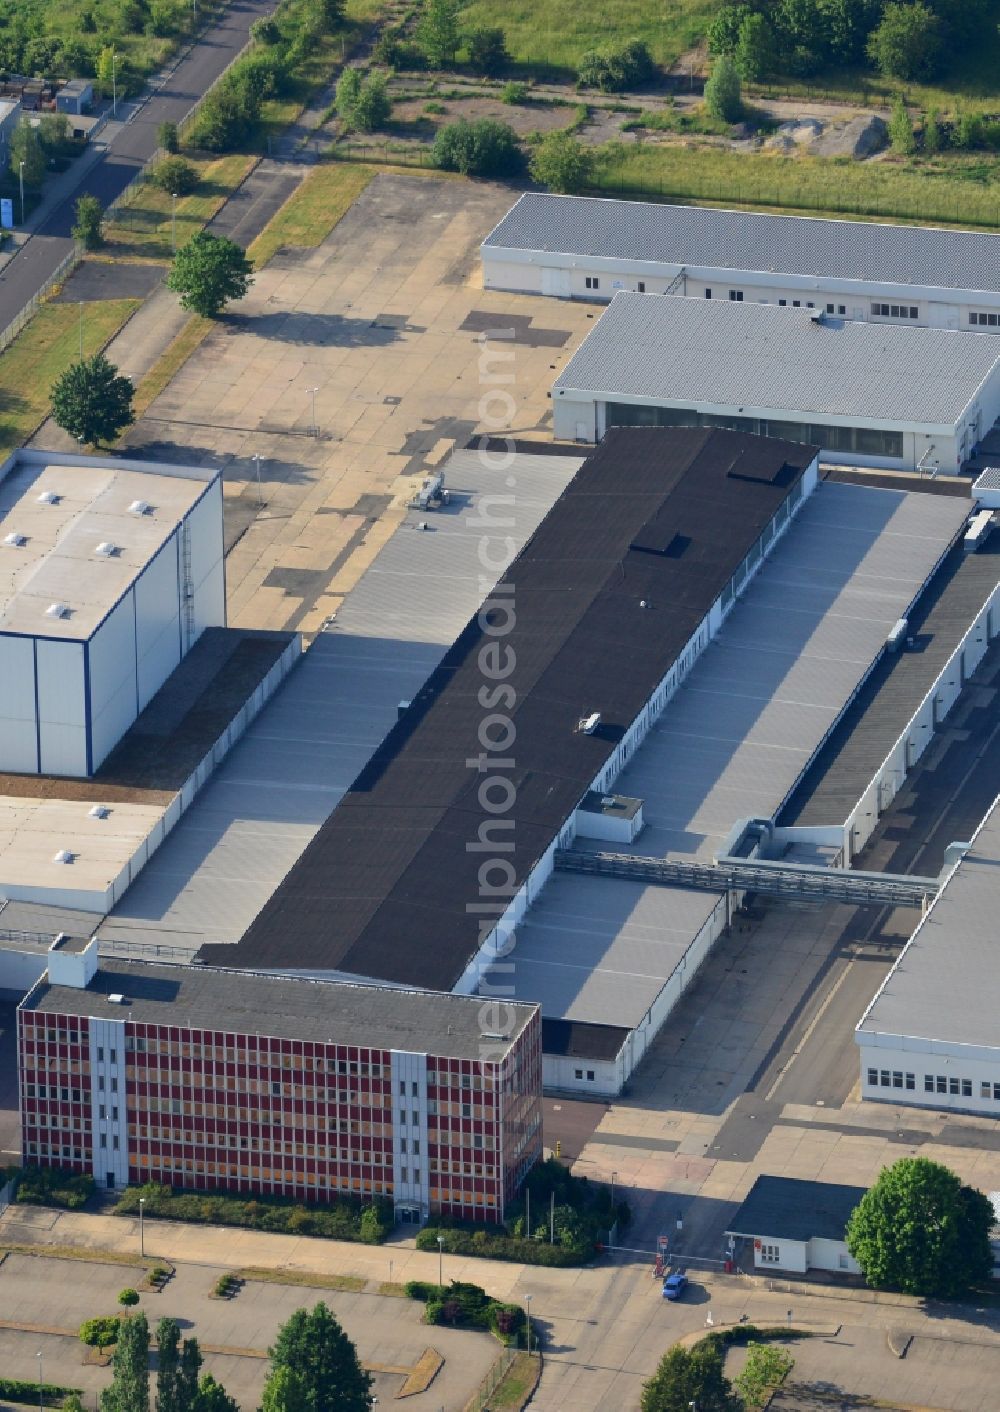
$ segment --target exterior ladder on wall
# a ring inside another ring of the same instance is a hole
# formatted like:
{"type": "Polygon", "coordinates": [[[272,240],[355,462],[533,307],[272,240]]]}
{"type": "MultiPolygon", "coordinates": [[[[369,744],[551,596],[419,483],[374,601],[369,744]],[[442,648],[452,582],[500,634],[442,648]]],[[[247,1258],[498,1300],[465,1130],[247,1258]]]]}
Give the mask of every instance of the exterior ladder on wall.
{"type": "Polygon", "coordinates": [[[682,266],[674,278],[664,292],[667,295],[672,295],[677,293],[679,289],[683,292],[686,287],[686,267],[682,266]]]}
{"type": "Polygon", "coordinates": [[[180,538],[181,552],[181,610],[183,615],[185,651],[191,647],[194,637],[195,618],[194,603],[194,586],[192,577],[190,531],[188,521],[184,520],[181,526],[180,538]]]}
{"type": "Polygon", "coordinates": [[[723,857],[712,863],[661,860],[634,855],[570,849],[555,852],[555,868],[561,871],[615,877],[653,884],[719,892],[741,891],[786,898],[794,901],[841,902],[851,905],[926,906],[938,892],[939,880],[915,876],[864,872],[813,865],[723,857]]]}

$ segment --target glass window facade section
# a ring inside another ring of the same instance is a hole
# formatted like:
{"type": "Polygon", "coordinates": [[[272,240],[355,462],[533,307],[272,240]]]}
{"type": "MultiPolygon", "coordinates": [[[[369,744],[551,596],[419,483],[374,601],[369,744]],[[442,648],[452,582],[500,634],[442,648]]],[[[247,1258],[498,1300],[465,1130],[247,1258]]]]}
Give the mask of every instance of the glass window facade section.
{"type": "Polygon", "coordinates": [[[607,426],[672,427],[714,427],[818,445],[829,452],[838,451],[898,460],[903,458],[903,433],[872,428],[827,426],[791,420],[779,420],[701,413],[688,409],[625,404],[609,402],[607,406],[607,426]]]}

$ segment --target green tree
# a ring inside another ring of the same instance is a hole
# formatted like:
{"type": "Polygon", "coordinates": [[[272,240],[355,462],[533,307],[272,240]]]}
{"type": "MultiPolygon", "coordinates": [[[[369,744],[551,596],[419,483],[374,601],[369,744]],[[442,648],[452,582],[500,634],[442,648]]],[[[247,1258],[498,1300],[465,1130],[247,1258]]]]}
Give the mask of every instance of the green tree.
{"type": "Polygon", "coordinates": [[[916,143],[912,121],[907,108],[902,99],[897,97],[894,101],[889,126],[889,133],[892,150],[900,155],[910,155],[916,150],[916,143]]]}
{"type": "Polygon", "coordinates": [[[641,1396],[641,1412],[688,1412],[692,1404],[701,1412],[742,1412],[742,1401],[732,1392],[732,1386],[723,1371],[723,1353],[713,1339],[707,1338],[689,1350],[676,1345],[665,1354],[652,1378],[644,1384],[641,1396]]]}
{"type": "Polygon", "coordinates": [[[783,1382],[794,1365],[794,1359],[783,1349],[772,1344],[751,1342],[748,1346],[744,1369],[733,1381],[740,1396],[746,1404],[754,1406],[763,1404],[769,1391],[783,1382]]]}
{"type": "Polygon", "coordinates": [[[936,109],[930,108],[926,115],[923,132],[923,150],[929,155],[933,155],[939,152],[942,146],[942,134],[936,109]]]}
{"type": "Polygon", "coordinates": [[[214,1378],[210,1373],[202,1377],[195,1397],[189,1412],[240,1412],[239,1405],[214,1378]]]}
{"type": "Polygon", "coordinates": [[[709,52],[715,56],[723,54],[733,55],[737,47],[741,30],[747,18],[755,13],[749,4],[728,4],[722,6],[708,26],[707,37],[709,52]]]}
{"type": "Polygon", "coordinates": [[[112,1362],[113,1376],[111,1385],[102,1392],[100,1402],[101,1412],[149,1412],[149,1387],[148,1374],[149,1352],[149,1329],[145,1314],[122,1318],[116,1347],[112,1362]]]}
{"type": "Polygon", "coordinates": [[[469,65],[474,72],[487,76],[494,77],[504,72],[510,62],[510,54],[507,47],[505,32],[501,27],[478,27],[469,34],[465,40],[469,65]]]}
{"type": "Polygon", "coordinates": [[[556,131],[545,136],[533,151],[528,165],[531,178],[551,191],[566,194],[577,194],[589,184],[593,168],[593,157],[591,149],[567,131],[556,131]]]}
{"type": "Polygon", "coordinates": [[[348,126],[353,126],[354,113],[362,83],[362,72],[358,67],[350,66],[344,68],[337,83],[336,90],[336,106],[338,115],[343,123],[348,126]]]}
{"type": "Polygon", "coordinates": [[[889,3],[886,7],[881,22],[870,34],[867,49],[870,59],[883,75],[904,80],[926,81],[935,77],[940,70],[944,53],[940,20],[930,7],[919,0],[912,3],[889,3]]]}
{"type": "Polygon", "coordinates": [[[460,120],[442,127],[436,135],[432,149],[432,159],[435,166],[443,170],[457,171],[467,175],[500,177],[514,175],[523,168],[524,158],[516,134],[508,125],[491,119],[479,119],[472,121],[460,120]]]}
{"type": "MultiPolygon", "coordinates": [[[[101,352],[91,357],[75,362],[57,380],[52,389],[52,414],[57,424],[78,441],[95,446],[114,440],[120,432],[135,421],[132,406],[134,390],[131,380],[119,374],[118,370],[101,352]]],[[[122,1328],[141,1322],[145,1328],[145,1315],[140,1315],[133,1319],[123,1319],[122,1328]]],[[[148,1326],[145,1335],[148,1346],[148,1326]]],[[[129,1337],[138,1337],[134,1332],[129,1337]]]]}
{"type": "Polygon", "coordinates": [[[777,53],[774,33],[766,17],[758,12],[747,15],[741,26],[735,50],[732,57],[735,66],[742,80],[753,82],[762,80],[777,67],[777,53]]]}
{"type": "Polygon", "coordinates": [[[47,166],[46,156],[37,132],[26,121],[22,121],[16,128],[9,142],[9,163],[11,172],[16,179],[23,176],[24,186],[34,189],[40,187],[44,179],[47,166]]]}
{"type": "Polygon", "coordinates": [[[964,107],[960,107],[957,111],[952,136],[953,145],[960,150],[967,150],[980,146],[982,139],[982,124],[979,115],[964,107]]]}
{"type": "Polygon", "coordinates": [[[458,0],[425,0],[423,12],[416,31],[417,39],[424,51],[431,66],[435,68],[444,68],[453,63],[460,44],[460,35],[458,21],[458,0]]]}
{"type": "Polygon", "coordinates": [[[743,110],[740,76],[733,59],[727,55],[721,55],[714,63],[704,90],[705,107],[711,115],[726,123],[734,123],[740,120],[743,110]]]}
{"type": "Polygon", "coordinates": [[[103,214],[100,202],[96,197],[85,193],[75,201],[75,220],[72,229],[72,237],[89,251],[99,248],[103,242],[103,214]]]}
{"type": "Polygon", "coordinates": [[[923,1158],[905,1158],[882,1170],[874,1186],[865,1194],[849,1220],[846,1236],[848,1248],[857,1260],[870,1287],[897,1288],[912,1295],[950,1297],[961,1293],[974,1283],[988,1277],[993,1264],[988,1236],[993,1220],[991,1204],[978,1192],[962,1186],[957,1176],[943,1166],[923,1158]]]}
{"type": "Polygon", "coordinates": [[[73,1392],[68,1395],[62,1403],[63,1412],[86,1412],[84,1405],[78,1393],[73,1392]]]}
{"type": "Polygon", "coordinates": [[[39,119],[36,131],[44,153],[48,159],[62,157],[70,148],[72,140],[69,131],[69,117],[63,113],[46,113],[39,119]]]}
{"type": "Polygon", "coordinates": [[[273,1368],[268,1377],[263,1392],[261,1412],[310,1412],[310,1404],[306,1385],[301,1375],[295,1369],[285,1366],[273,1368]]]}
{"type": "Polygon", "coordinates": [[[226,237],[218,237],[204,230],[194,235],[175,255],[167,282],[167,287],[181,295],[181,307],[208,318],[216,317],[229,301],[244,298],[253,280],[253,268],[241,247],[226,237]]]}
{"type": "Polygon", "coordinates": [[[197,169],[189,162],[179,155],[166,157],[157,164],[150,175],[152,180],[162,191],[180,196],[188,195],[197,187],[199,179],[197,169]]]}
{"type": "Polygon", "coordinates": [[[155,1408],[157,1412],[187,1412],[179,1397],[180,1354],[179,1350],[180,1340],[179,1324],[176,1319],[165,1317],[159,1320],[156,1327],[157,1365],[157,1376],[155,1408]]]}
{"type": "Polygon", "coordinates": [[[631,39],[616,47],[586,52],[581,58],[578,69],[578,82],[580,86],[597,88],[604,92],[618,92],[647,83],[655,75],[655,65],[648,47],[643,41],[631,39]]]}
{"type": "Polygon", "coordinates": [[[107,45],[100,50],[95,67],[95,76],[98,87],[105,96],[112,96],[116,91],[119,97],[124,93],[123,76],[123,56],[117,52],[114,45],[107,45]]]}
{"type": "Polygon", "coordinates": [[[373,132],[385,126],[391,116],[392,104],[384,75],[374,70],[367,75],[362,83],[354,105],[352,125],[360,132],[373,132]]]}
{"type": "Polygon", "coordinates": [[[158,146],[167,154],[176,154],[179,150],[179,136],[177,124],[171,121],[164,121],[159,124],[157,131],[158,146]]]}
{"type": "Polygon", "coordinates": [[[199,1389],[199,1376],[203,1360],[197,1338],[184,1338],[181,1349],[176,1384],[180,1412],[193,1408],[199,1389]]]}
{"type": "Polygon", "coordinates": [[[272,1376],[280,1369],[290,1370],[300,1378],[309,1412],[324,1412],[335,1407],[338,1412],[369,1412],[372,1377],[361,1367],[355,1348],[325,1304],[320,1302],[312,1310],[300,1309],[283,1325],[271,1350],[272,1376]]]}

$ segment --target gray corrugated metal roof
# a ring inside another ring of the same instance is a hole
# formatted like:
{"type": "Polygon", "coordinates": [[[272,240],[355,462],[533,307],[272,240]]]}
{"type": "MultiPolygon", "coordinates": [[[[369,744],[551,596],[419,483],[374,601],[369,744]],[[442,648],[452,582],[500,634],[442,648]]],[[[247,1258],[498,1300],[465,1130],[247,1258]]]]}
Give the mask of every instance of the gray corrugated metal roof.
{"type": "Polygon", "coordinates": [[[1000,236],[988,233],[787,216],[610,199],[525,193],[483,242],[491,250],[512,249],[653,262],[723,270],[773,272],[919,287],[1000,291],[1000,236]]]}
{"type": "Polygon", "coordinates": [[[900,1036],[1000,1049],[1000,1026],[997,1019],[1000,1000],[996,965],[998,890],[997,866],[1000,862],[1000,803],[998,799],[980,827],[973,845],[908,943],[858,1027],[861,1033],[900,1036]]]}
{"type": "Polygon", "coordinates": [[[412,513],[382,549],[340,610],[335,628],[321,634],[100,928],[102,942],[161,944],[196,952],[205,941],[236,942],[275,890],[396,719],[397,702],[412,697],[482,600],[485,570],[479,558],[483,529],[478,507],[487,493],[509,495],[510,534],[519,547],[529,536],[579,466],[581,457],[519,454],[501,476],[483,466],[478,452],[457,452],[445,468],[453,499],[450,509],[432,515],[412,513]],[[413,524],[426,518],[432,532],[416,533],[413,524]],[[508,489],[507,476],[517,477],[516,490],[508,489]]]}
{"type": "Polygon", "coordinates": [[[960,332],[828,319],[815,323],[808,312],[764,304],[649,295],[620,290],[554,384],[553,397],[575,389],[611,399],[618,395],[683,406],[711,404],[784,413],[824,414],[892,424],[953,425],[1000,361],[1000,340],[967,336],[960,332]]]}

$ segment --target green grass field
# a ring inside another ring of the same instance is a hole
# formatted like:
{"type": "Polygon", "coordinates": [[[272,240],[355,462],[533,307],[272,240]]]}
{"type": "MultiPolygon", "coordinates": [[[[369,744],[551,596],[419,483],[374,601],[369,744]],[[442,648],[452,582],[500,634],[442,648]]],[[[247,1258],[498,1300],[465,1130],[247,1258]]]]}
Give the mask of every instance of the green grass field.
{"type": "MultiPolygon", "coordinates": [[[[49,303],[43,305],[11,346],[0,355],[0,460],[29,437],[48,413],[51,385],[80,354],[80,305],[73,303],[49,303]]],[[[89,303],[83,306],[83,345],[85,355],[90,356],[104,346],[139,305],[134,298],[89,303]]]]}
{"type": "Polygon", "coordinates": [[[955,154],[939,158],[859,164],[848,161],[751,155],[706,145],[670,146],[614,144],[602,150],[592,189],[600,193],[791,211],[805,214],[844,215],[909,222],[1000,227],[1000,162],[955,154]]]}
{"type": "Polygon", "coordinates": [[[501,6],[494,0],[474,0],[462,10],[462,29],[471,29],[479,25],[501,24],[506,32],[508,46],[517,63],[531,69],[575,71],[582,53],[633,37],[647,42],[656,61],[667,66],[701,38],[710,19],[718,7],[720,0],[618,0],[610,10],[599,5],[581,5],[575,0],[505,0],[501,6]]]}

